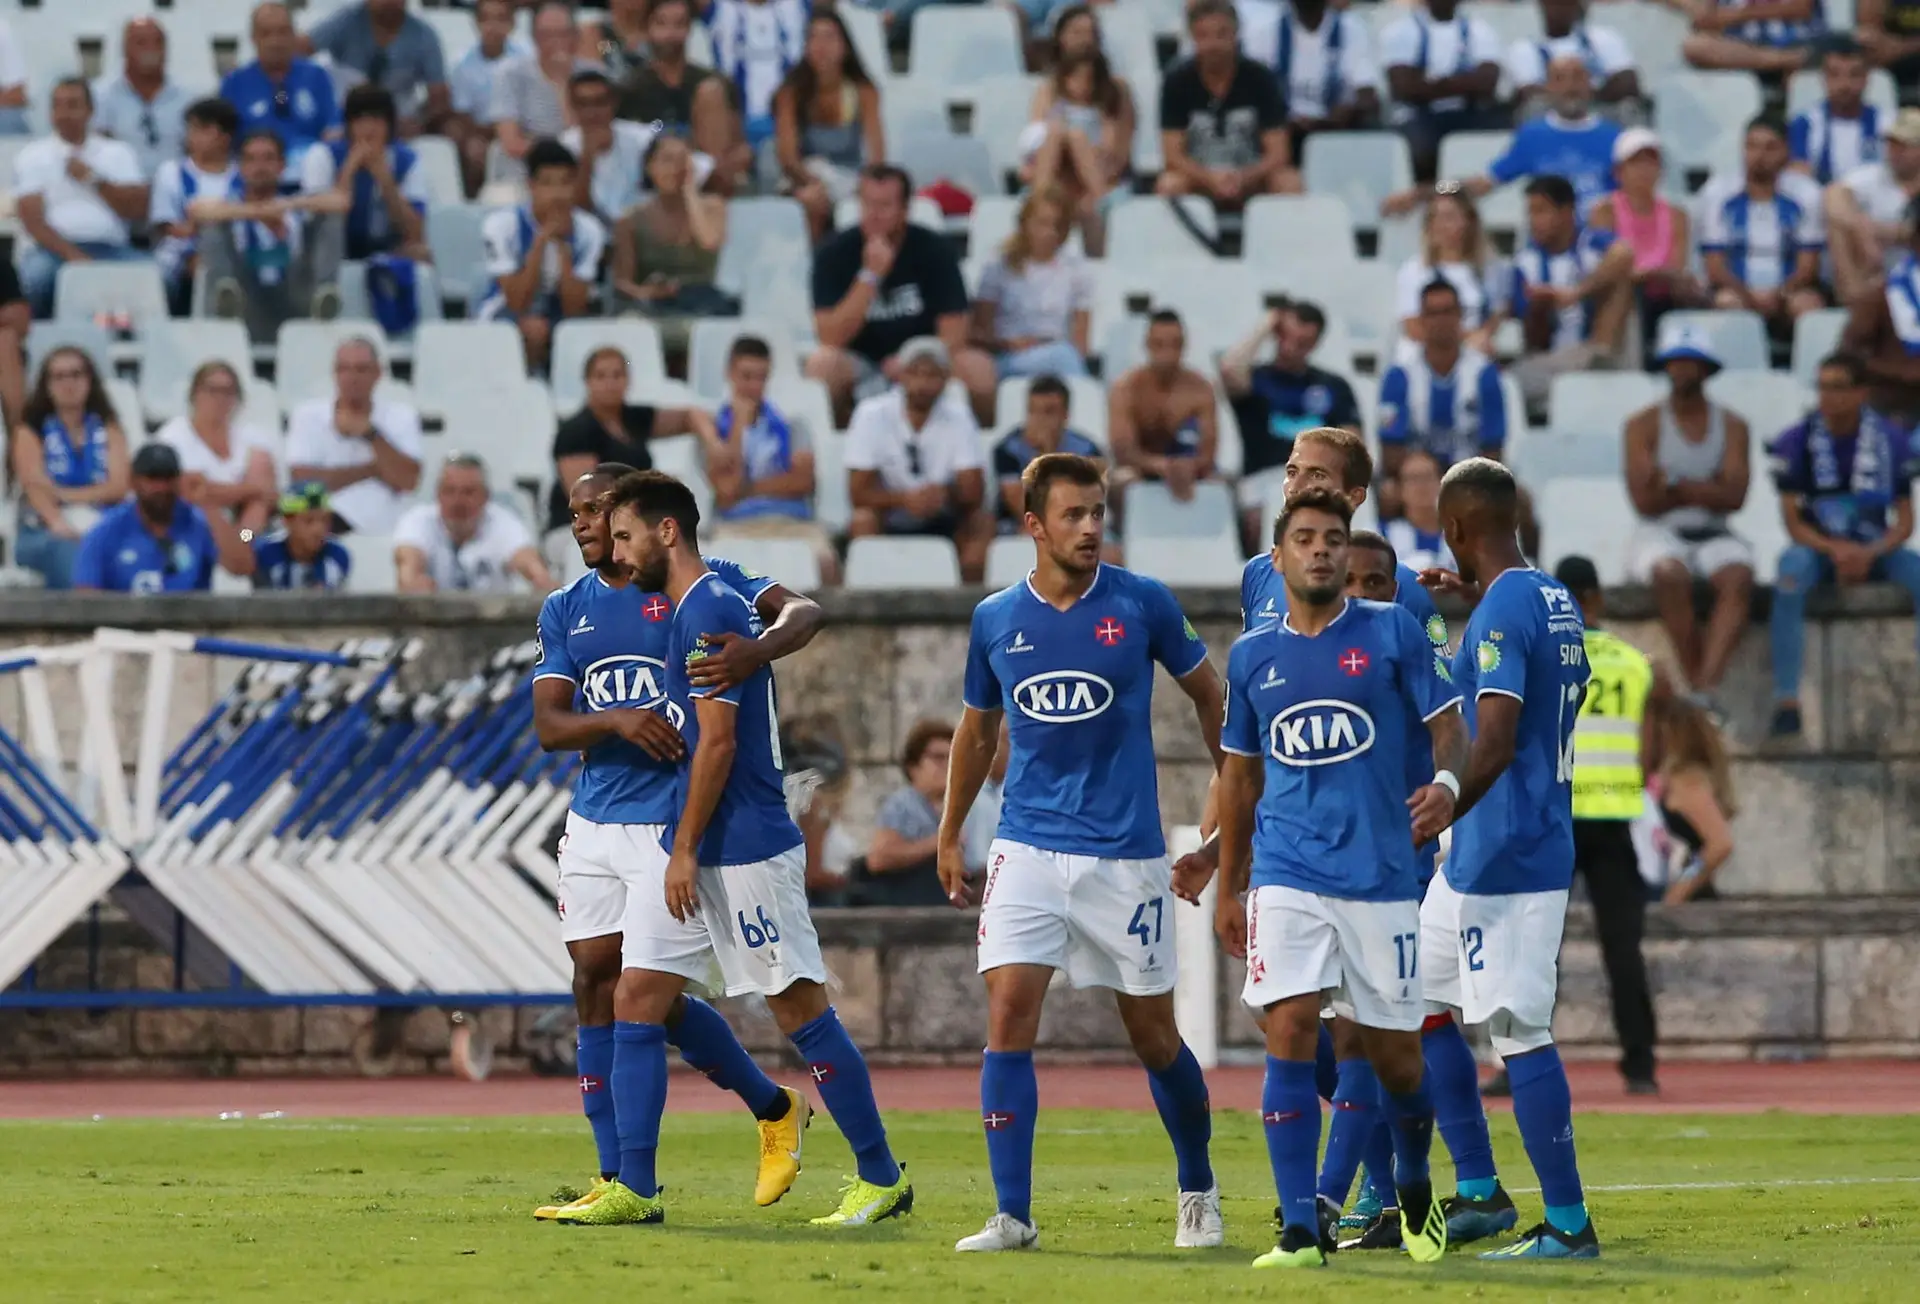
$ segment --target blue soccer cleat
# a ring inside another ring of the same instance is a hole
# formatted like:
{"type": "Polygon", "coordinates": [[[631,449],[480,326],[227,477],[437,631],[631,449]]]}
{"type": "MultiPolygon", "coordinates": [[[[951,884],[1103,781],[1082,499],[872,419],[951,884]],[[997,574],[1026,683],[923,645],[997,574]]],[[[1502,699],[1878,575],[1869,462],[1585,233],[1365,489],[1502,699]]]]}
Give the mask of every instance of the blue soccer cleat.
{"type": "Polygon", "coordinates": [[[1511,1245],[1478,1255],[1484,1260],[1555,1259],[1597,1259],[1600,1255],[1600,1247],[1590,1218],[1586,1226],[1577,1234],[1565,1233],[1543,1221],[1511,1245]]]}
{"type": "Polygon", "coordinates": [[[1449,1245],[1459,1246],[1508,1232],[1518,1224],[1517,1210],[1503,1186],[1497,1184],[1491,1196],[1479,1199],[1456,1195],[1445,1201],[1443,1205],[1447,1220],[1449,1245]]]}

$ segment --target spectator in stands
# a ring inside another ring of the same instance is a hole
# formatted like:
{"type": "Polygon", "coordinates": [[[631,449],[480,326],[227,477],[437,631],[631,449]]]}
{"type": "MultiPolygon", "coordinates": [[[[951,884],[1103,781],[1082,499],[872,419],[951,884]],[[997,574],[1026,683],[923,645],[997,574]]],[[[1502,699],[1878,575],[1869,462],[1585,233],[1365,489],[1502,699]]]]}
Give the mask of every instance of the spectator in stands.
{"type": "Polygon", "coordinates": [[[607,229],[589,212],[576,206],[578,166],[573,154],[555,140],[542,140],[524,155],[530,181],[528,202],[488,214],[481,226],[486,272],[493,285],[472,311],[477,320],[512,320],[520,331],[530,369],[543,372],[548,362],[553,330],[561,321],[589,315],[608,238],[607,229]]]}
{"type": "Polygon", "coordinates": [[[1299,192],[1303,185],[1291,158],[1284,97],[1273,73],[1263,64],[1241,56],[1238,17],[1229,0],[1195,0],[1187,12],[1194,55],[1169,71],[1162,85],[1158,112],[1165,164],[1156,184],[1157,194],[1206,196],[1218,207],[1238,209],[1254,194],[1299,192]]]}
{"type": "Polygon", "coordinates": [[[860,170],[865,163],[885,161],[887,154],[879,91],[864,66],[841,17],[829,8],[816,12],[808,19],[805,54],[787,74],[773,98],[776,155],[783,182],[806,211],[816,242],[831,232],[834,207],[857,192],[860,170]]]}
{"type": "Polygon", "coordinates": [[[1643,335],[1655,329],[1659,318],[1670,309],[1700,302],[1703,294],[1689,267],[1692,253],[1692,219],[1685,207],[1671,202],[1662,194],[1664,165],[1659,137],[1647,127],[1633,127],[1621,133],[1614,143],[1614,176],[1618,187],[1596,203],[1589,217],[1590,228],[1613,233],[1633,254],[1633,281],[1639,298],[1643,335]]]}
{"type": "Polygon", "coordinates": [[[434,502],[414,505],[402,514],[394,530],[396,581],[400,593],[468,592],[491,593],[512,591],[511,578],[519,576],[541,597],[557,588],[525,524],[514,511],[491,500],[486,463],[476,455],[456,452],[442,464],[434,502]]]}
{"type": "Polygon", "coordinates": [[[598,64],[577,57],[578,39],[573,9],[561,0],[550,0],[537,8],[532,21],[534,54],[507,62],[495,76],[495,96],[491,110],[497,142],[508,158],[525,163],[537,142],[558,137],[571,123],[568,95],[571,79],[576,72],[598,69],[598,64]]]}
{"type": "Polygon", "coordinates": [[[1920,193],[1920,109],[1903,109],[1885,130],[1883,157],[1850,170],[1825,190],[1824,208],[1834,275],[1836,300],[1848,305],[1873,288],[1906,244],[1905,216],[1909,206],[1920,193]]]}
{"type": "Polygon", "coordinates": [[[1421,251],[1401,264],[1396,279],[1396,312],[1403,337],[1396,347],[1396,357],[1414,357],[1421,340],[1421,294],[1437,276],[1453,286],[1459,302],[1465,347],[1492,356],[1494,335],[1507,317],[1511,272],[1493,251],[1473,198],[1457,185],[1442,183],[1427,203],[1422,218],[1421,251]]]}
{"type": "MultiPolygon", "coordinates": [[[[1555,55],[1548,64],[1546,88],[1547,113],[1523,124],[1514,134],[1505,152],[1491,163],[1486,174],[1464,179],[1459,186],[1475,200],[1506,184],[1535,176],[1560,176],[1573,183],[1582,219],[1597,201],[1612,188],[1614,143],[1621,133],[1619,124],[1593,112],[1592,84],[1585,59],[1577,53],[1555,55]]],[[[1391,195],[1383,204],[1383,212],[1390,216],[1410,211],[1428,192],[1418,187],[1391,195]]]]}
{"type": "Polygon", "coordinates": [[[1483,20],[1459,13],[1459,0],[1426,0],[1425,4],[1406,13],[1386,28],[1381,37],[1382,62],[1386,69],[1389,97],[1388,122],[1407,137],[1417,177],[1430,178],[1435,174],[1441,137],[1452,132],[1503,129],[1507,114],[1497,102],[1501,53],[1497,34],[1483,20]]]}
{"type": "Polygon", "coordinates": [[[1859,356],[1841,351],[1824,359],[1819,370],[1816,408],[1804,420],[1788,428],[1769,445],[1769,457],[1787,531],[1792,541],[1780,558],[1770,622],[1775,704],[1771,732],[1774,737],[1791,737],[1801,732],[1799,693],[1803,653],[1805,607],[1809,591],[1825,581],[1847,586],[1869,580],[1892,581],[1920,603],[1920,555],[1907,546],[1915,528],[1910,481],[1920,469],[1902,423],[1868,406],[1867,372],[1859,356]]]}
{"type": "Polygon", "coordinates": [[[529,56],[532,49],[513,33],[515,8],[513,0],[477,0],[473,11],[478,40],[449,70],[450,114],[444,133],[456,143],[467,193],[477,193],[484,180],[486,159],[493,137],[495,91],[498,74],[512,60],[529,56]]]}
{"type": "Polygon", "coordinates": [[[648,0],[608,0],[605,13],[582,22],[580,33],[580,57],[601,63],[612,80],[618,82],[645,64],[649,55],[647,36],[648,0]]]}
{"type": "Polygon", "coordinates": [[[188,314],[197,263],[197,224],[188,212],[190,204],[200,196],[227,199],[240,176],[234,154],[239,118],[232,105],[215,97],[194,102],[186,111],[185,155],[162,160],[152,178],[148,217],[150,235],[155,236],[154,255],[167,284],[171,311],[179,317],[188,314]]]}
{"type": "Polygon", "coordinates": [[[654,138],[645,160],[649,196],[622,219],[614,231],[612,281],[621,306],[654,320],[670,353],[686,352],[694,323],[699,317],[739,315],[740,302],[716,285],[720,251],[726,240],[727,218],[725,198],[701,192],[699,176],[687,141],[665,133],[654,138]]]}
{"type": "Polygon", "coordinates": [[[815,470],[812,433],[804,422],[781,411],[766,395],[773,357],[765,339],[743,334],[732,341],[727,362],[727,397],[712,422],[712,435],[701,434],[707,479],[714,489],[717,519],[705,536],[710,539],[745,538],[793,538],[812,546],[824,584],[839,583],[838,558],[827,532],[814,518],[815,470]]]}
{"type": "Polygon", "coordinates": [[[947,778],[953,728],[948,722],[930,719],[917,721],[908,732],[900,763],[908,785],[889,794],[880,805],[864,860],[866,873],[858,876],[857,889],[864,905],[945,905],[947,898],[936,871],[936,843],[947,778]]]}
{"type": "Polygon", "coordinates": [[[1242,477],[1237,486],[1243,541],[1256,551],[1273,514],[1267,507],[1284,487],[1285,468],[1296,435],[1309,428],[1340,427],[1364,435],[1359,407],[1348,379],[1313,365],[1311,358],[1325,331],[1325,315],[1315,303],[1292,299],[1283,306],[1269,311],[1261,326],[1221,357],[1220,376],[1238,423],[1243,450],[1242,477]],[[1258,364],[1257,357],[1271,341],[1272,361],[1258,364]]]}
{"type": "Polygon", "coordinates": [[[1633,305],[1633,252],[1610,232],[1582,226],[1577,217],[1574,187],[1565,178],[1549,175],[1535,178],[1526,188],[1529,240],[1516,259],[1511,303],[1525,330],[1525,355],[1513,372],[1529,404],[1544,404],[1554,376],[1572,371],[1609,369],[1623,363],[1628,321],[1633,305]]]}
{"type": "Polygon", "coordinates": [[[163,425],[153,438],[174,448],[183,468],[182,497],[204,511],[227,513],[238,528],[257,534],[263,532],[275,505],[277,492],[274,439],[240,417],[244,394],[239,374],[225,361],[210,361],[198,367],[190,380],[186,411],[163,425]]]}
{"type": "Polygon", "coordinates": [[[8,22],[0,19],[0,135],[24,135],[29,133],[27,71],[27,64],[19,39],[8,22]]]}
{"type": "Polygon", "coordinates": [[[396,134],[405,138],[442,131],[451,112],[451,97],[443,49],[437,33],[425,21],[407,12],[407,0],[365,0],[335,10],[312,27],[304,40],[309,54],[327,53],[336,69],[351,69],[370,85],[386,89],[397,108],[396,134]]]}
{"type": "Polygon", "coordinates": [[[348,92],[344,105],[345,137],[308,150],[301,168],[303,193],[313,196],[335,195],[335,208],[344,212],[344,257],[361,262],[387,253],[425,259],[424,222],[430,197],[419,155],[396,137],[397,120],[395,98],[384,86],[366,83],[348,92]]]}
{"type": "Polygon", "coordinates": [[[1719,0],[1690,7],[1693,30],[1680,47],[1684,59],[1695,68],[1789,75],[1807,65],[1825,28],[1821,0],[1780,0],[1757,7],[1748,0],[1719,0]],[[1749,9],[1762,7],[1767,17],[1749,18],[1749,9]]]}
{"type": "Polygon", "coordinates": [[[1438,507],[1440,488],[1444,469],[1439,458],[1423,446],[1416,445],[1400,449],[1394,485],[1399,514],[1382,524],[1382,531],[1400,562],[1416,571],[1436,568],[1451,571],[1458,567],[1441,530],[1438,507]]]}
{"type": "Polygon", "coordinates": [[[1020,479],[1027,465],[1041,455],[1057,452],[1072,453],[1105,463],[1106,453],[1091,438],[1069,427],[1071,393],[1065,382],[1055,375],[1043,375],[1034,379],[1027,389],[1025,421],[1008,432],[994,447],[993,472],[998,488],[995,510],[998,534],[1019,533],[1024,514],[1024,487],[1020,479]]]}
{"type": "Polygon", "coordinates": [[[1881,126],[1877,108],[1864,100],[1869,71],[1863,51],[1849,39],[1833,38],[1826,45],[1820,61],[1825,98],[1794,116],[1789,126],[1790,169],[1808,175],[1824,186],[1881,157],[1881,126]]]}
{"type": "Polygon", "coordinates": [[[632,379],[627,358],[617,346],[602,346],[589,353],[583,369],[587,400],[580,410],[560,423],[552,447],[557,474],[549,504],[549,528],[564,528],[571,519],[567,504],[567,493],[579,478],[601,463],[619,463],[638,469],[652,469],[653,461],[647,445],[651,439],[694,434],[706,445],[716,437],[712,416],[700,408],[658,408],[626,401],[632,379]]]}
{"type": "Polygon", "coordinates": [[[1292,157],[1301,158],[1306,137],[1316,131],[1357,129],[1372,125],[1379,115],[1382,71],[1374,52],[1367,18],[1358,10],[1326,0],[1294,0],[1280,5],[1255,0],[1236,4],[1242,51],[1274,71],[1286,107],[1292,157]]]}
{"type": "Polygon", "coordinates": [[[179,159],[183,151],[187,111],[194,98],[190,92],[167,78],[167,36],[157,20],[149,17],[129,20],[122,33],[123,73],[117,78],[102,78],[95,88],[96,105],[95,124],[100,133],[130,145],[139,160],[142,176],[151,181],[162,162],[179,159]]]}
{"type": "Polygon", "coordinates": [[[1658,771],[1649,787],[1656,797],[1670,842],[1668,882],[1661,899],[1666,906],[1716,899],[1715,875],[1732,856],[1735,846],[1731,821],[1739,811],[1722,734],[1707,711],[1683,698],[1669,697],[1654,707],[1658,771]]]}
{"type": "Polygon", "coordinates": [[[221,513],[206,514],[183,498],[179,457],[169,445],[148,442],[132,457],[130,471],[131,498],[107,509],[82,540],[72,568],[74,589],[140,594],[210,591],[215,565],[242,579],[251,576],[256,565],[253,551],[221,513]]]}
{"type": "Polygon", "coordinates": [[[251,33],[256,62],[233,69],[224,79],[219,94],[239,112],[242,136],[262,128],[272,130],[281,143],[292,181],[298,181],[297,169],[310,145],[337,134],[342,124],[334,81],[326,69],[311,60],[298,57],[299,39],[287,5],[270,0],[254,10],[251,33]]]}
{"type": "Polygon", "coordinates": [[[1031,193],[1058,190],[1068,199],[1071,212],[1081,226],[1086,247],[1097,255],[1104,250],[1106,207],[1126,192],[1135,127],[1133,103],[1102,52],[1096,49],[1065,56],[1053,66],[1049,77],[1035,91],[1030,120],[1020,139],[1020,177],[1031,193]]]}
{"type": "MultiPolygon", "coordinates": [[[[1402,452],[1411,447],[1423,447],[1446,468],[1473,455],[1500,459],[1507,434],[1507,414],[1497,366],[1487,355],[1464,344],[1459,293],[1449,281],[1435,278],[1420,295],[1421,341],[1416,356],[1391,366],[1381,382],[1379,413],[1382,473],[1388,481],[1398,480],[1402,452]]],[[[1388,520],[1398,512],[1398,499],[1389,486],[1382,486],[1381,517],[1388,520]]]]}
{"type": "Polygon", "coordinates": [[[774,99],[789,70],[806,60],[809,25],[807,0],[708,0],[703,16],[714,52],[715,70],[733,84],[747,147],[756,152],[774,139],[774,99]]]}
{"type": "Polygon", "coordinates": [[[1057,191],[1030,191],[1021,207],[1016,229],[981,275],[980,287],[972,308],[972,341],[995,356],[999,376],[1085,375],[1090,315],[1094,291],[1094,274],[1083,257],[1065,247],[1073,215],[1064,194],[1057,191]]]}
{"type": "Polygon", "coordinates": [[[686,50],[694,16],[688,0],[656,0],[646,20],[650,59],[629,74],[622,84],[618,112],[621,118],[647,124],[660,123],[664,129],[689,139],[696,151],[716,161],[711,187],[728,192],[733,178],[752,169],[752,154],[743,141],[729,83],[711,69],[689,62],[686,50]]]}
{"type": "Polygon", "coordinates": [[[344,546],[332,537],[333,520],[330,499],[323,484],[303,481],[292,486],[277,502],[282,528],[266,536],[257,535],[252,543],[255,558],[254,583],[255,589],[285,591],[338,591],[347,587],[352,561],[344,546]]]}
{"type": "Polygon", "coordinates": [[[1117,496],[1136,480],[1164,482],[1175,499],[1189,502],[1195,484],[1220,478],[1216,460],[1218,445],[1217,398],[1209,377],[1184,365],[1185,331],[1179,314],[1164,309],[1150,315],[1146,337],[1147,362],[1119,376],[1109,387],[1109,441],[1116,467],[1112,482],[1117,496]]]}
{"type": "Polygon", "coordinates": [[[1863,294],[1852,304],[1842,338],[1842,348],[1860,359],[1872,389],[1871,400],[1874,409],[1908,426],[1920,419],[1920,312],[1913,306],[1920,301],[1920,197],[1907,208],[1905,237],[1900,255],[1887,273],[1885,286],[1872,294],[1863,294]]]}
{"type": "Polygon", "coordinates": [[[998,379],[994,362],[986,353],[967,347],[967,293],[953,249],[940,234],[907,221],[912,181],[902,168],[876,163],[864,169],[859,190],[861,215],[858,227],[836,233],[816,250],[811,278],[815,329],[820,345],[806,360],[806,374],[827,384],[838,414],[850,407],[856,397],[880,392],[900,379],[899,349],[908,341],[933,334],[945,344],[949,367],[968,389],[978,413],[990,416],[998,379]]]}
{"type": "Polygon", "coordinates": [[[1757,119],[1747,127],[1744,149],[1744,176],[1723,174],[1710,180],[1698,195],[1700,247],[1714,306],[1721,309],[1745,309],[1758,313],[1776,333],[1789,334],[1794,319],[1826,306],[1827,298],[1819,279],[1824,242],[1823,201],[1817,185],[1803,174],[1785,171],[1788,155],[1785,133],[1771,120],[1757,119]]]}
{"type": "Polygon", "coordinates": [[[1587,0],[1539,0],[1543,39],[1513,41],[1506,57],[1506,71],[1518,106],[1523,115],[1537,109],[1549,98],[1549,67],[1555,58],[1571,55],[1579,59],[1589,76],[1594,99],[1606,107],[1639,100],[1642,94],[1635,59],[1625,39],[1610,27],[1589,24],[1587,0]]]}
{"type": "Polygon", "coordinates": [[[1729,518],[1745,504],[1750,478],[1749,428],[1743,418],[1706,398],[1703,385],[1722,366],[1707,335],[1696,327],[1665,330],[1655,361],[1669,376],[1670,396],[1630,417],[1625,425],[1625,478],[1630,497],[1641,519],[1628,546],[1628,575],[1633,582],[1652,585],[1658,610],[1686,683],[1710,705],[1750,617],[1754,559],[1751,546],[1732,531],[1729,518]],[[1694,581],[1706,580],[1715,596],[1704,637],[1695,617],[1694,581]]]}
{"type": "Polygon", "coordinates": [[[320,482],[331,494],[335,528],[376,536],[391,534],[407,498],[418,487],[423,449],[419,415],[410,405],[376,396],[375,388],[384,375],[380,356],[372,342],[356,336],[340,343],[334,357],[335,398],[308,401],[289,415],[286,450],[290,480],[320,482]]]}
{"type": "Polygon", "coordinates": [[[47,354],[11,439],[10,471],[21,498],[15,559],[26,569],[40,574],[51,591],[72,587],[74,564],[80,550],[84,522],[67,516],[69,506],[91,512],[123,501],[129,489],[129,445],[112,402],[88,352],[76,347],[58,347],[47,354]]]}
{"type": "Polygon", "coordinates": [[[985,492],[985,461],[974,416],[966,402],[945,392],[951,371],[947,347],[937,338],[925,336],[907,341],[898,352],[898,383],[887,391],[862,401],[853,414],[844,451],[853,513],[848,534],[853,537],[888,535],[936,535],[954,540],[964,582],[980,584],[994,527],[985,492]]]}
{"type": "Polygon", "coordinates": [[[1855,15],[1855,35],[1876,67],[1886,68],[1904,88],[1920,80],[1920,9],[1910,0],[1858,0],[1855,15]]]}
{"type": "Polygon", "coordinates": [[[243,139],[239,148],[238,181],[230,195],[195,198],[186,209],[200,240],[198,251],[209,280],[212,316],[244,320],[254,344],[272,343],[285,321],[307,316],[327,321],[338,315],[341,305],[338,281],[345,229],[338,217],[344,206],[336,192],[288,197],[279,194],[285,164],[280,139],[269,129],[257,129],[243,139]]]}
{"type": "MultiPolygon", "coordinates": [[[[574,206],[593,213],[610,229],[643,197],[648,152],[661,131],[651,126],[617,119],[614,112],[615,89],[606,75],[598,70],[576,71],[569,85],[569,99],[574,123],[557,139],[579,159],[574,206]]],[[[704,180],[704,173],[696,166],[696,180],[704,180]]]]}
{"type": "Polygon", "coordinates": [[[27,391],[25,343],[31,330],[32,316],[16,270],[10,259],[0,258],[0,438],[4,438],[6,423],[12,414],[24,411],[27,391]]]}
{"type": "Polygon", "coordinates": [[[20,280],[35,317],[51,316],[59,267],[69,262],[145,260],[146,255],[131,245],[129,224],[146,218],[150,192],[132,148],[90,131],[93,104],[91,90],[82,78],[65,78],[52,90],[50,116],[53,133],[23,147],[13,161],[13,188],[20,225],[34,244],[19,257],[20,280]]]}

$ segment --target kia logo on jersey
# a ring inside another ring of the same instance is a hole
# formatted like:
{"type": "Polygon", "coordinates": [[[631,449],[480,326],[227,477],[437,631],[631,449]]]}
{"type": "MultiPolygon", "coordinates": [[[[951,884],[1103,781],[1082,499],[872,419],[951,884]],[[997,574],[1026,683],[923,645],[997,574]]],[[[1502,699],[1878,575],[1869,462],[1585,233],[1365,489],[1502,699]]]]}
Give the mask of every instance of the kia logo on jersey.
{"type": "Polygon", "coordinates": [[[1282,764],[1298,767],[1311,767],[1344,761],[1367,752],[1375,741],[1375,725],[1369,713],[1354,704],[1330,699],[1317,699],[1296,704],[1275,717],[1270,724],[1270,755],[1282,764]]]}
{"type": "Polygon", "coordinates": [[[1099,676],[1076,670],[1059,670],[1032,676],[1014,685],[1013,697],[1027,717],[1047,723],[1068,723],[1086,720],[1102,714],[1113,702],[1114,690],[1111,684],[1099,676]]]}
{"type": "Polygon", "coordinates": [[[630,655],[620,655],[601,659],[588,666],[583,677],[583,693],[590,708],[596,711],[620,708],[649,708],[659,705],[664,699],[665,666],[661,660],[630,655]]]}

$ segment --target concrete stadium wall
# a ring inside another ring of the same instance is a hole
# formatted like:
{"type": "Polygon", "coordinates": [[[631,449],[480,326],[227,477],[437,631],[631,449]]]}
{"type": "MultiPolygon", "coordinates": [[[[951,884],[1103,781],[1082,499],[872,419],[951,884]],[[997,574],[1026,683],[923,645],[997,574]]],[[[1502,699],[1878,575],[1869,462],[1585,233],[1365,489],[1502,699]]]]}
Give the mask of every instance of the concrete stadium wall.
{"type": "MultiPolygon", "coordinates": [[[[1725,892],[1749,899],[1653,915],[1649,943],[1666,1039],[1706,1053],[1920,1053],[1920,900],[1852,900],[1920,895],[1920,660],[1903,598],[1863,589],[1816,610],[1808,640],[1805,742],[1790,749],[1761,748],[1770,699],[1765,630],[1756,624],[1742,646],[1724,696],[1732,718],[1740,800],[1736,856],[1720,878],[1725,892]]],[[[894,758],[915,719],[957,714],[971,593],[829,594],[829,626],[811,647],[779,668],[785,717],[829,716],[845,741],[853,768],[841,818],[862,836],[880,800],[900,782],[894,758]]],[[[412,673],[424,685],[470,669],[496,647],[530,637],[537,606],[529,600],[281,596],[135,599],[8,593],[0,603],[0,650],[83,637],[97,626],[185,629],[329,648],[349,636],[407,633],[426,642],[412,673]]],[[[0,1013],[0,1071],[351,1071],[351,1046],[372,1018],[363,1012],[312,1009],[254,1013],[180,1011],[0,1013]]],[[[983,1044],[968,922],[937,910],[822,916],[850,1027],[885,1059],[968,1058],[983,1044]]],[[[1205,790],[1208,765],[1185,700],[1169,686],[1155,698],[1162,812],[1169,824],[1194,822],[1205,790]]],[[[1603,1053],[1610,1034],[1598,954],[1583,914],[1576,912],[1564,955],[1559,1033],[1571,1047],[1603,1053]]],[[[1049,1010],[1043,1036],[1057,1053],[1118,1053],[1125,1043],[1104,997],[1060,991],[1049,1010]]],[[[228,683],[237,663],[181,659],[171,725],[181,737],[228,683]]],[[[166,960],[142,938],[113,929],[103,986],[150,985],[164,980],[166,960]]],[[[1221,663],[1238,625],[1231,593],[1186,594],[1186,607],[1221,663]]],[[[423,1012],[405,1024],[400,1068],[428,1068],[445,1050],[445,1019],[423,1012]]],[[[1614,594],[1615,628],[1657,656],[1664,651],[1644,593],[1614,594]]],[[[535,1013],[498,1011],[483,1016],[512,1063],[535,1013]]],[[[132,739],[145,689],[134,669],[114,686],[123,739],[132,739]]],[[[73,936],[40,972],[47,987],[83,960],[73,936]]],[[[20,729],[19,686],[0,676],[0,727],[20,729]]],[[[761,1045],[777,1041],[765,1019],[743,1014],[743,1027],[761,1045]]],[[[69,757],[77,750],[77,713],[61,713],[69,757]]],[[[1236,1003],[1239,974],[1223,971],[1223,1004],[1236,1003]]],[[[1222,1029],[1244,1042],[1251,1026],[1231,1016],[1222,1029]]],[[[79,690],[55,678],[56,705],[79,690]]]]}

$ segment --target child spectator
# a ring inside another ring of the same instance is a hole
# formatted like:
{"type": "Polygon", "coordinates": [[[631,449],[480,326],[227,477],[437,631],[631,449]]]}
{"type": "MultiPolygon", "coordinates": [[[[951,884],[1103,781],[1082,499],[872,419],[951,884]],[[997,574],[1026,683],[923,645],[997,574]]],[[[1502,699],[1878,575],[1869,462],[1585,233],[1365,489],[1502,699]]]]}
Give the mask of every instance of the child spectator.
{"type": "Polygon", "coordinates": [[[277,500],[282,528],[253,542],[256,566],[253,577],[255,589],[286,591],[340,591],[347,587],[352,561],[345,547],[332,537],[332,515],[329,495],[322,483],[311,481],[294,484],[277,500]]]}

